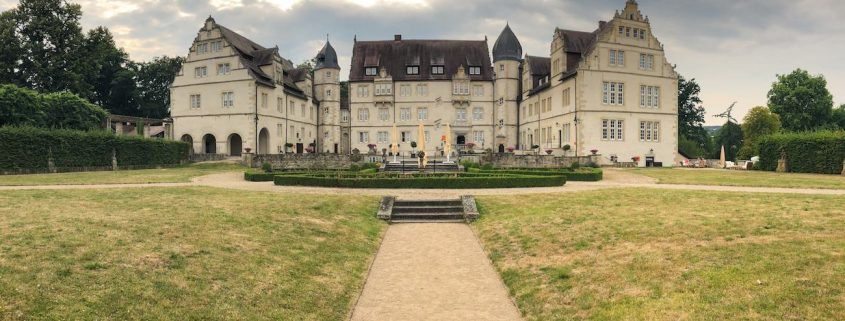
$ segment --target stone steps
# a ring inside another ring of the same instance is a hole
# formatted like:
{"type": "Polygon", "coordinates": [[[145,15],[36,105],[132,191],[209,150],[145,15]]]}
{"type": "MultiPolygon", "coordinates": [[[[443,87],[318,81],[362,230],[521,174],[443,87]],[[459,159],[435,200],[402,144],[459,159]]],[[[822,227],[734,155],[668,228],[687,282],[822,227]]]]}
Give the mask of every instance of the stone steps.
{"type": "MultiPolygon", "coordinates": [[[[477,218],[477,213],[468,216],[465,209],[465,201],[461,199],[427,200],[397,200],[392,197],[385,197],[382,201],[379,217],[394,223],[448,223],[465,222],[477,218]]],[[[474,198],[469,197],[473,203],[472,210],[474,207],[474,198]]]]}

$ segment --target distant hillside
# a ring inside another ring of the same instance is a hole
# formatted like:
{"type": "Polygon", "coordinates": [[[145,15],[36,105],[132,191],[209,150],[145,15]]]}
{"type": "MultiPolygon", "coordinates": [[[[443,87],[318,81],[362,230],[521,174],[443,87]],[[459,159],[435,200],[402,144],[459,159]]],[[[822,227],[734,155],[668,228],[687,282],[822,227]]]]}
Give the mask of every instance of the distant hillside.
{"type": "Polygon", "coordinates": [[[712,136],[716,134],[716,132],[723,126],[704,126],[704,129],[712,136]]]}

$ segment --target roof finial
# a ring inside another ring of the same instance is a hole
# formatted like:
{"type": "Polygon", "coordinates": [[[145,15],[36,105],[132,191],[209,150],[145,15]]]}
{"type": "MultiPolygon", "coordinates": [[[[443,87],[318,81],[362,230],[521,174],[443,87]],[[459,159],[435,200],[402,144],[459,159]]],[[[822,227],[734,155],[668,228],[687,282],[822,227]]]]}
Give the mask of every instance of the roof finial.
{"type": "Polygon", "coordinates": [[[326,34],[327,44],[329,41],[329,33],[326,34]]]}

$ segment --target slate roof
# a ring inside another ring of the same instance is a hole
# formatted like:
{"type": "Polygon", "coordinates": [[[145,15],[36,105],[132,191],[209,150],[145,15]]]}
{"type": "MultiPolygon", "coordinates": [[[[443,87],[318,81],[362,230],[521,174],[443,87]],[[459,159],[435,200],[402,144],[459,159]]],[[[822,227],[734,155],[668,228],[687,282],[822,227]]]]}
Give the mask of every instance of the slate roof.
{"type": "Polygon", "coordinates": [[[550,82],[546,81],[543,85],[540,85],[540,80],[550,76],[551,70],[551,59],[548,57],[540,57],[527,55],[526,58],[525,63],[527,63],[529,67],[531,72],[532,82],[532,89],[530,93],[531,94],[535,93],[549,86],[550,82]]]}
{"type": "Polygon", "coordinates": [[[495,43],[492,50],[493,56],[493,61],[496,62],[502,60],[508,60],[521,61],[523,55],[522,46],[514,33],[508,25],[507,25],[500,34],[495,43]]]}
{"type": "Polygon", "coordinates": [[[474,66],[481,67],[481,75],[469,75],[470,80],[493,80],[492,65],[486,40],[477,41],[461,40],[403,40],[375,41],[356,41],[354,45],[349,79],[354,82],[372,80],[375,76],[365,76],[365,67],[385,68],[390,76],[396,81],[431,80],[450,80],[462,65],[469,74],[468,66],[474,66]],[[444,65],[444,75],[431,75],[431,65],[444,65]],[[416,65],[420,66],[418,75],[406,75],[406,67],[410,65],[416,65]]]}
{"type": "Polygon", "coordinates": [[[327,68],[341,69],[338,63],[338,59],[337,54],[335,50],[332,46],[328,40],[325,45],[317,55],[316,60],[315,70],[327,68]]]}

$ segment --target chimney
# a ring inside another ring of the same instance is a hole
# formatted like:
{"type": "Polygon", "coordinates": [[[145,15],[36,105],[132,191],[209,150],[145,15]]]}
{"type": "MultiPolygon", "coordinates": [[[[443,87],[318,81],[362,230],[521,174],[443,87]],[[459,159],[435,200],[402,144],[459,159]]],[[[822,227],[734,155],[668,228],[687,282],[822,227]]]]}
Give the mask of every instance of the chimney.
{"type": "Polygon", "coordinates": [[[394,41],[400,41],[402,40],[402,36],[401,34],[397,34],[395,35],[394,36],[394,41]]]}

